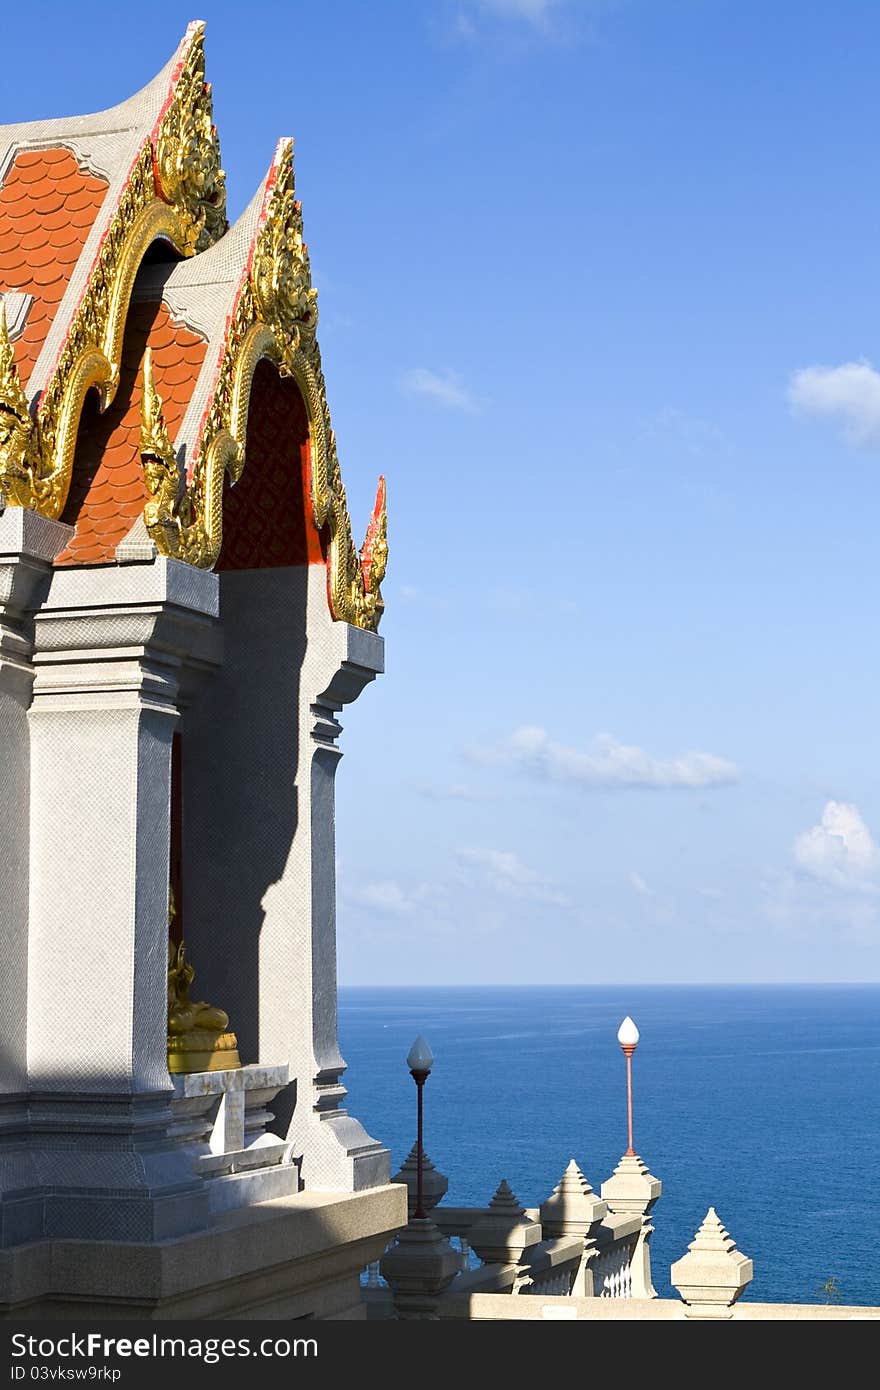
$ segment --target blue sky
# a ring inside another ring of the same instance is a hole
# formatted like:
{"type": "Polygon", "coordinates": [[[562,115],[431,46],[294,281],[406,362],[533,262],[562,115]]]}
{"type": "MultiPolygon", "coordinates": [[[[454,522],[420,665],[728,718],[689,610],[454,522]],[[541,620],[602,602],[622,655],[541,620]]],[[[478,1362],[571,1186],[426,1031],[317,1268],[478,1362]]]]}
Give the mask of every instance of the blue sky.
{"type": "Polygon", "coordinates": [[[388,475],[391,552],[386,594],[387,675],[346,712],[338,812],[341,977],[345,983],[875,980],[880,978],[880,748],[877,741],[880,387],[876,54],[880,9],[875,3],[735,0],[441,0],[202,6],[200,14],[159,0],[124,14],[98,5],[16,7],[3,23],[6,52],[32,52],[35,17],[54,40],[38,61],[5,65],[4,120],[102,108],[130,94],[164,64],[190,17],[208,20],[208,61],[233,216],[244,207],[283,133],[296,137],[297,180],[321,303],[321,340],[355,529],[365,525],[377,473],[388,475]]]}

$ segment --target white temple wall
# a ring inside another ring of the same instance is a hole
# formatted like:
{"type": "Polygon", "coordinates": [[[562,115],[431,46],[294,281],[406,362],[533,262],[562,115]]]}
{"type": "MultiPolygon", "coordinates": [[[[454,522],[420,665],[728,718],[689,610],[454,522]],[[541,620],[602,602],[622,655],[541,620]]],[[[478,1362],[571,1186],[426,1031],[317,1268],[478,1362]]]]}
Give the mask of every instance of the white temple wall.
{"type": "Polygon", "coordinates": [[[336,1025],[336,970],[334,780],[338,760],[336,712],[382,669],[383,642],[377,635],[330,620],[323,565],[221,573],[220,612],[224,643],[223,666],[204,688],[183,725],[183,926],[189,957],[197,971],[194,994],[228,1010],[244,1062],[288,1063],[291,1083],[273,1105],[276,1132],[292,1139],[305,1185],[312,1189],[356,1190],[388,1181],[389,1154],[339,1107],[345,1096],[336,1025]]]}

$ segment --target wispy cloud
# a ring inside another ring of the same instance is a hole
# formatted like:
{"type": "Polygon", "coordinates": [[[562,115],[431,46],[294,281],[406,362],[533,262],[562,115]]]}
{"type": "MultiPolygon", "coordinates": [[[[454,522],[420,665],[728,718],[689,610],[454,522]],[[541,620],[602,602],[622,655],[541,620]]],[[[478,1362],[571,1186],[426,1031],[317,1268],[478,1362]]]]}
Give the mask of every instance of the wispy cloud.
{"type": "Polygon", "coordinates": [[[414,784],[414,790],[419,794],[431,800],[483,801],[487,799],[487,793],[462,783],[441,784],[419,781],[414,784]]]}
{"type": "Polygon", "coordinates": [[[563,906],[568,905],[568,898],[553,881],[544,877],[521,861],[514,852],[477,848],[462,848],[457,851],[458,858],[463,865],[467,866],[493,890],[512,898],[527,899],[563,906]]]}
{"type": "Polygon", "coordinates": [[[671,441],[677,449],[699,459],[716,458],[720,455],[730,455],[733,451],[731,440],[713,423],[678,407],[666,406],[648,419],[641,432],[642,439],[671,441]]]}
{"type": "Polygon", "coordinates": [[[408,394],[425,397],[443,408],[467,413],[477,413],[480,407],[476,399],[464,384],[459,374],[449,367],[437,373],[421,366],[405,372],[401,380],[402,389],[408,394]]]}
{"type": "Polygon", "coordinates": [[[642,877],[642,876],[632,870],[628,876],[629,884],[639,896],[648,897],[654,897],[653,891],[642,877]]]}
{"type": "Polygon", "coordinates": [[[817,365],[798,370],[790,379],[787,395],[793,413],[833,419],[841,425],[846,439],[853,444],[865,447],[880,447],[880,375],[867,360],[830,367],[817,365]]]}
{"type": "Polygon", "coordinates": [[[668,759],[656,758],[638,747],[622,744],[609,734],[599,734],[585,751],[553,742],[544,728],[524,725],[499,745],[467,749],[466,754],[471,760],[486,764],[510,765],[540,780],[564,782],[590,788],[707,788],[735,783],[739,777],[737,766],[725,759],[705,752],[687,752],[668,759]]]}
{"type": "Polygon", "coordinates": [[[413,894],[406,890],[396,879],[385,879],[366,884],[345,894],[349,901],[374,910],[382,914],[397,917],[410,915],[418,905],[418,894],[413,894]]]}

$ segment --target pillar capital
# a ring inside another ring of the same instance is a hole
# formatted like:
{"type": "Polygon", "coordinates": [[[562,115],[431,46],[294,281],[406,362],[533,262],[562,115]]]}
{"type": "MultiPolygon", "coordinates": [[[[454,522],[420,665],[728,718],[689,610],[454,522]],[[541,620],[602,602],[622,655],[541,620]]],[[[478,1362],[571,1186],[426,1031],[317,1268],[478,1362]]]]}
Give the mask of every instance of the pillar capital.
{"type": "Polygon", "coordinates": [[[611,1177],[601,1185],[601,1194],[607,1203],[609,1210],[616,1214],[637,1215],[646,1216],[656,1203],[662,1192],[662,1182],[650,1173],[647,1166],[638,1154],[626,1154],[620,1160],[611,1177]]]}
{"type": "Polygon", "coordinates": [[[723,1225],[714,1208],[710,1208],[686,1254],[671,1266],[671,1282],[687,1305],[686,1314],[688,1318],[732,1318],[732,1307],[753,1277],[753,1261],[737,1250],[735,1242],[723,1225]]]}

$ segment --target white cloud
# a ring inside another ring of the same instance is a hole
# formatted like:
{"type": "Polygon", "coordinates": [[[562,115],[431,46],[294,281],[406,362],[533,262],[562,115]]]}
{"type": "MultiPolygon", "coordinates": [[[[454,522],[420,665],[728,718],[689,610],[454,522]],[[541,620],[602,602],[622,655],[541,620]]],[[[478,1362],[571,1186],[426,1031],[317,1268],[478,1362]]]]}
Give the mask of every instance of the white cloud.
{"type": "Polygon", "coordinates": [[[857,807],[851,803],[828,801],[819,822],[798,836],[791,846],[795,870],[769,873],[763,885],[765,915],[780,927],[808,932],[851,932],[859,936],[875,931],[880,923],[880,850],[857,807]]]}
{"type": "Polygon", "coordinates": [[[470,391],[464,385],[458,373],[449,367],[438,373],[422,367],[417,367],[405,372],[400,383],[405,393],[426,397],[443,408],[475,414],[479,409],[478,403],[470,391]]]}
{"type": "Polygon", "coordinates": [[[493,890],[511,897],[539,901],[562,906],[567,905],[568,899],[551,880],[546,879],[523,863],[514,852],[489,849],[462,848],[457,851],[459,861],[477,871],[479,875],[493,890]]]}
{"type": "Polygon", "coordinates": [[[845,436],[850,442],[868,447],[880,445],[880,375],[868,361],[848,362],[836,367],[810,366],[794,373],[788,386],[788,401],[793,412],[836,419],[842,425],[845,436]]]}
{"type": "Polygon", "coordinates": [[[553,742],[543,728],[523,725],[499,746],[466,750],[471,759],[482,763],[510,765],[540,779],[573,783],[585,787],[608,788],[703,788],[729,784],[738,781],[738,768],[726,759],[705,752],[687,752],[669,759],[657,759],[638,747],[622,744],[608,734],[598,734],[586,752],[553,742]]]}
{"type": "Polygon", "coordinates": [[[408,915],[415,910],[416,904],[415,898],[407,893],[396,880],[388,879],[369,883],[346,894],[350,901],[391,916],[403,916],[408,915]]]}
{"type": "Polygon", "coordinates": [[[839,888],[872,893],[880,889],[880,851],[856,806],[850,803],[829,801],[824,808],[820,822],[799,836],[793,844],[793,855],[798,866],[812,878],[839,888]]]}

